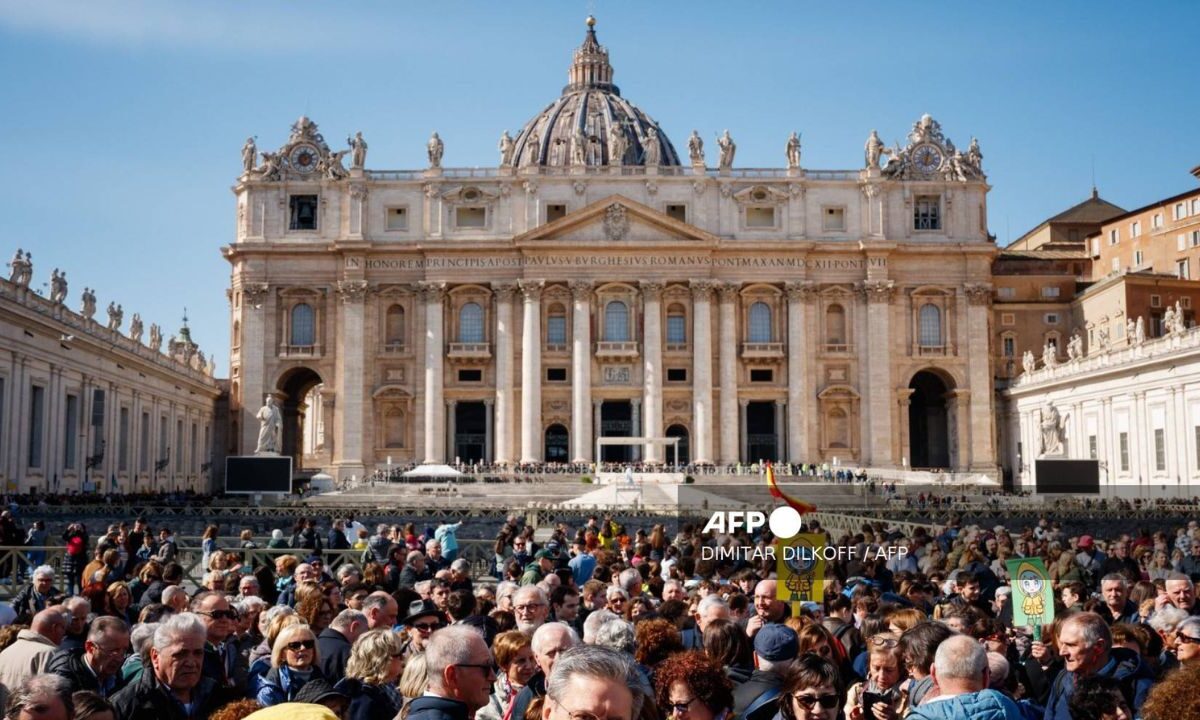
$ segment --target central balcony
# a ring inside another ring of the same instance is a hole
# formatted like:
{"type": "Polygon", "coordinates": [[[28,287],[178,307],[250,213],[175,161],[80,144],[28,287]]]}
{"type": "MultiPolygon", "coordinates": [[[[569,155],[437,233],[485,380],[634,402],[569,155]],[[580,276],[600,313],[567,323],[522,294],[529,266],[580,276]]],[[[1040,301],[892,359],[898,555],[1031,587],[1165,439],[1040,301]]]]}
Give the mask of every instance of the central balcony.
{"type": "Polygon", "coordinates": [[[461,364],[483,364],[491,359],[490,343],[449,343],[448,359],[461,364]]]}
{"type": "Polygon", "coordinates": [[[634,341],[600,341],[596,343],[595,352],[597,359],[604,360],[616,360],[637,358],[639,354],[638,342],[634,341]]]}
{"type": "Polygon", "coordinates": [[[784,342],[746,342],[741,345],[741,356],[743,361],[750,363],[764,363],[771,362],[784,358],[784,342]]]}

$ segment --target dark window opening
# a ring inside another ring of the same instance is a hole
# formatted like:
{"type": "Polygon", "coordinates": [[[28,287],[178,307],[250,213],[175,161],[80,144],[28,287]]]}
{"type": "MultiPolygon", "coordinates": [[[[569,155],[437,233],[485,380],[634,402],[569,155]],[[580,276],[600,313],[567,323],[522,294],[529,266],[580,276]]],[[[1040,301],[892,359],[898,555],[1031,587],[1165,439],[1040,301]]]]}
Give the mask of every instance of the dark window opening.
{"type": "Polygon", "coordinates": [[[317,230],[317,195],[294,195],[289,197],[290,219],[289,230],[317,230]]]}
{"type": "Polygon", "coordinates": [[[687,370],[684,368],[668,368],[666,372],[666,378],[668,382],[687,382],[687,370]]]}

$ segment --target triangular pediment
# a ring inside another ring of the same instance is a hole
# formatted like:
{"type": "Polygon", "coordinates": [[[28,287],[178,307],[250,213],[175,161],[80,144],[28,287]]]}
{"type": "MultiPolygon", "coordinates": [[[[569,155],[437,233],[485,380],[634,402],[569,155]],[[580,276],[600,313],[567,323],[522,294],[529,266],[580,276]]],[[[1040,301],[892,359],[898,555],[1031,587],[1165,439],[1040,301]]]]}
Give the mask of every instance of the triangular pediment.
{"type": "Polygon", "coordinates": [[[533,229],[514,238],[514,244],[518,246],[550,246],[562,244],[577,246],[609,246],[685,245],[689,247],[717,246],[718,238],[699,228],[671,217],[655,209],[620,195],[611,195],[556,220],[533,229]]]}

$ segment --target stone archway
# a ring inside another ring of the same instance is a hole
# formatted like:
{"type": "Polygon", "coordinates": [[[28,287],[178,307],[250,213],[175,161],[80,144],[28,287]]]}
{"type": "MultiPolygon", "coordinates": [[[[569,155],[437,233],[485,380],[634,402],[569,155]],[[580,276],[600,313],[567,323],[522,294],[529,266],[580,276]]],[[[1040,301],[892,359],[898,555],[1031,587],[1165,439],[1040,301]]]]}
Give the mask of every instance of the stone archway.
{"type": "Polygon", "coordinates": [[[297,471],[303,468],[305,444],[306,423],[311,411],[308,400],[311,391],[323,384],[322,378],[312,369],[305,367],[298,367],[285,372],[280,378],[277,384],[277,393],[281,396],[280,407],[283,422],[282,433],[282,454],[292,456],[293,466],[297,471]]]}
{"type": "Polygon", "coordinates": [[[953,388],[953,381],[934,371],[922,370],[915,374],[909,384],[910,394],[908,408],[910,463],[913,468],[934,468],[949,469],[951,465],[951,429],[950,395],[953,388]]]}

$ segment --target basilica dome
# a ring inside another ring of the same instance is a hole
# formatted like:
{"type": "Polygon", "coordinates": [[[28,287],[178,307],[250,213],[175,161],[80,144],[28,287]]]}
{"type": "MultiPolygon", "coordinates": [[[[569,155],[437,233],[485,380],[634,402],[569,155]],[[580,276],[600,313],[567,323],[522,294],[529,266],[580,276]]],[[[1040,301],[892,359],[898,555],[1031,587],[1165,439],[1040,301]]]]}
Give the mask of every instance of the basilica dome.
{"type": "Polygon", "coordinates": [[[589,17],[586,37],[580,47],[576,49],[562,95],[527,123],[515,139],[509,161],[518,168],[546,167],[680,165],[679,157],[670,141],[653,119],[620,95],[619,88],[612,82],[613,72],[606,49],[598,43],[595,32],[595,18],[589,17]]]}

